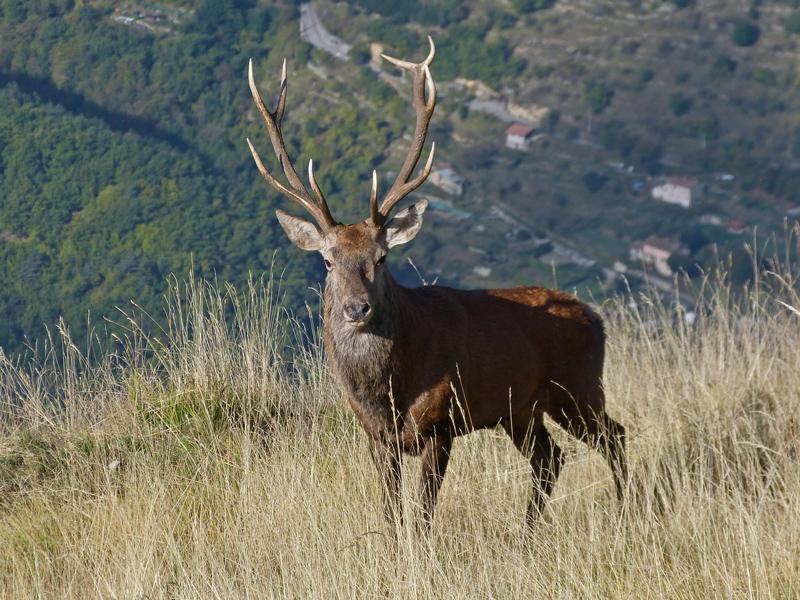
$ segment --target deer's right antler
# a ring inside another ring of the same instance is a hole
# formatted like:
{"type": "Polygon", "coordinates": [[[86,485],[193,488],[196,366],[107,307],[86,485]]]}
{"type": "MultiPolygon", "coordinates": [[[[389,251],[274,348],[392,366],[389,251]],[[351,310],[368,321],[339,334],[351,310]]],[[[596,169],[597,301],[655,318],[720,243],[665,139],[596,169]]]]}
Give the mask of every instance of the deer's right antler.
{"type": "Polygon", "coordinates": [[[429,68],[435,56],[435,44],[429,35],[430,52],[422,63],[414,63],[398,59],[382,54],[382,57],[396,66],[412,73],[413,79],[412,101],[416,114],[416,124],[411,146],[405,160],[392,185],[378,208],[377,201],[377,180],[374,173],[371,197],[371,219],[377,225],[383,225],[394,206],[407,195],[419,187],[427,178],[431,170],[435,151],[435,143],[431,145],[431,150],[422,172],[415,179],[410,179],[419,161],[427,134],[429,124],[434,111],[436,100],[436,88],[429,68]]]}
{"type": "Polygon", "coordinates": [[[326,231],[338,224],[332,216],[326,200],[314,177],[313,160],[309,160],[308,178],[317,199],[313,199],[300,179],[287,154],[281,130],[281,124],[285,108],[287,92],[287,77],[286,62],[284,58],[281,77],[280,92],[275,112],[270,112],[265,105],[255,83],[253,72],[252,58],[248,66],[248,79],[251,92],[255,103],[264,120],[273,148],[283,172],[291,187],[287,187],[271,174],[262,161],[248,137],[247,142],[257,167],[267,183],[305,208],[314,218],[322,230],[326,231]]]}

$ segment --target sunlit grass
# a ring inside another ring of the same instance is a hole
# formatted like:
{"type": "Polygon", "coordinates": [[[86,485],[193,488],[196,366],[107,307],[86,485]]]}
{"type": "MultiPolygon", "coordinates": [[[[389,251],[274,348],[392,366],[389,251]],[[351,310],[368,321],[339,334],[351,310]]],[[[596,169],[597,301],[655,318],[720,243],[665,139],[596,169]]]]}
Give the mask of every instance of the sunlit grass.
{"type": "MultiPolygon", "coordinates": [[[[326,369],[316,331],[305,329],[273,300],[281,294],[272,281],[254,282],[240,294],[225,286],[174,282],[166,302],[168,326],[154,335],[142,333],[142,316],[120,317],[128,334],[81,351],[62,329],[34,363],[22,363],[0,355],[0,596],[12,598],[173,598],[300,597],[733,598],[791,597],[800,587],[800,469],[797,462],[800,383],[800,304],[790,275],[766,275],[756,288],[735,299],[723,279],[707,284],[695,324],[686,325],[679,310],[642,296],[634,309],[621,300],[603,305],[609,335],[606,385],[610,413],[628,428],[632,476],[624,508],[616,504],[610,472],[601,458],[550,424],[569,457],[545,516],[531,532],[523,526],[530,481],[528,466],[500,431],[485,431],[458,439],[442,492],[433,535],[421,540],[409,523],[396,536],[383,521],[378,480],[369,459],[366,442],[326,369]]],[[[415,511],[418,461],[406,459],[406,508],[415,511]]]]}

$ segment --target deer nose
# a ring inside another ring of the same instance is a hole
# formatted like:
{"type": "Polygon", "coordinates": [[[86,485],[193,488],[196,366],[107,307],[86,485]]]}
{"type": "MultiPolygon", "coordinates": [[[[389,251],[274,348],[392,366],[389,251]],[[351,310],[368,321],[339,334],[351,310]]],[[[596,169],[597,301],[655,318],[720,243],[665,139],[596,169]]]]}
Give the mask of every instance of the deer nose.
{"type": "Polygon", "coordinates": [[[352,322],[360,322],[366,320],[371,313],[371,306],[364,298],[352,298],[345,302],[344,309],[344,315],[346,320],[352,322]]]}

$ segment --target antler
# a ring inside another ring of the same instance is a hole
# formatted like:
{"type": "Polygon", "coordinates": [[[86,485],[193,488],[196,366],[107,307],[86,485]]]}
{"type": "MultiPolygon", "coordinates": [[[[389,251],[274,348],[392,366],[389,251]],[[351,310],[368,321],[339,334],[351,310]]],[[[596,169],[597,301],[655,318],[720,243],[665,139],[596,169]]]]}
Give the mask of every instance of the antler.
{"type": "Polygon", "coordinates": [[[403,198],[423,184],[431,171],[435,150],[435,143],[432,144],[430,153],[422,171],[416,178],[409,180],[419,161],[435,106],[436,98],[436,88],[429,67],[435,56],[435,44],[429,35],[430,52],[422,63],[414,63],[401,60],[382,54],[382,57],[398,67],[413,72],[413,87],[412,100],[416,115],[416,127],[409,152],[397,176],[378,209],[377,204],[377,182],[374,172],[371,199],[371,219],[377,225],[383,225],[394,206],[403,198]]]}
{"type": "Polygon", "coordinates": [[[315,179],[313,169],[313,160],[309,160],[308,178],[317,200],[313,199],[299,177],[287,154],[281,130],[281,124],[285,108],[287,91],[287,79],[286,60],[284,59],[282,70],[279,96],[275,112],[270,112],[265,105],[258,90],[254,79],[252,58],[248,66],[248,79],[251,92],[255,103],[264,120],[275,153],[279,161],[281,168],[291,187],[287,187],[271,174],[262,161],[248,137],[247,142],[257,167],[267,183],[285,195],[300,203],[315,219],[324,232],[338,224],[333,218],[324,196],[315,179]]]}

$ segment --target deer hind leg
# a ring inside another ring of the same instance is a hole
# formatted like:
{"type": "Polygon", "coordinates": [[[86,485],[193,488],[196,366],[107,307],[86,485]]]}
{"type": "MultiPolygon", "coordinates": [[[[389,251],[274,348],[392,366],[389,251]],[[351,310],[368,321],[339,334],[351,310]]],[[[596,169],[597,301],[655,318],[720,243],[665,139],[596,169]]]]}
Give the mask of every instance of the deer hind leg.
{"type": "Polygon", "coordinates": [[[544,425],[541,415],[526,415],[522,418],[514,417],[501,423],[507,433],[516,447],[525,457],[529,459],[532,471],[533,489],[531,500],[527,512],[527,524],[532,525],[540,515],[554,487],[563,463],[562,451],[552,438],[544,425]]]}
{"type": "Polygon", "coordinates": [[[605,402],[602,388],[597,384],[589,393],[573,395],[560,388],[550,391],[550,406],[555,408],[549,414],[557,423],[572,435],[598,451],[605,459],[613,473],[617,498],[622,501],[628,476],[626,452],[625,427],[613,419],[605,412],[605,402]]]}
{"type": "Polygon", "coordinates": [[[426,440],[422,454],[421,489],[421,499],[422,515],[421,526],[424,531],[429,530],[432,523],[435,506],[439,490],[443,481],[449,459],[452,446],[452,439],[449,434],[438,434],[426,440]]]}
{"type": "Polygon", "coordinates": [[[626,435],[624,426],[604,413],[602,420],[603,424],[593,442],[605,458],[614,475],[617,499],[622,502],[628,477],[626,449],[626,435]]]}

